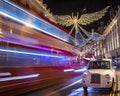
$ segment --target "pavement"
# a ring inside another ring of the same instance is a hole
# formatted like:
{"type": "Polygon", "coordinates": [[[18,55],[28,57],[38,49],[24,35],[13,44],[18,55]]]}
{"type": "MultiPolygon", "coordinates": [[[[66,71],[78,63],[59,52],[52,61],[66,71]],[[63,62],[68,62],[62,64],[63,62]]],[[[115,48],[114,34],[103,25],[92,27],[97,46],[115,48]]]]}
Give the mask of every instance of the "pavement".
{"type": "Polygon", "coordinates": [[[120,96],[120,67],[119,67],[117,68],[116,69],[117,78],[116,91],[116,96],[120,96]]]}

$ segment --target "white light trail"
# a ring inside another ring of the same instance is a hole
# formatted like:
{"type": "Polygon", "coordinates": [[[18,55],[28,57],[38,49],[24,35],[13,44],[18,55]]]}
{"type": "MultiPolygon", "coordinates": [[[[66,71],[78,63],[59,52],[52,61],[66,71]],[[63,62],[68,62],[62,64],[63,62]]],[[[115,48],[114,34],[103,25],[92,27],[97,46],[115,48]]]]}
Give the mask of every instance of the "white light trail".
{"type": "Polygon", "coordinates": [[[12,74],[9,72],[0,72],[0,76],[8,76],[12,74]]]}
{"type": "Polygon", "coordinates": [[[74,71],[74,69],[64,69],[64,72],[67,72],[74,71]]]}
{"type": "Polygon", "coordinates": [[[80,72],[88,70],[85,68],[82,68],[80,69],[74,70],[74,72],[80,72]]]}
{"type": "Polygon", "coordinates": [[[30,78],[37,77],[41,74],[31,74],[29,75],[20,76],[16,76],[10,77],[0,78],[0,82],[13,80],[25,79],[30,78]]]}
{"type": "Polygon", "coordinates": [[[59,89],[56,91],[50,93],[46,96],[53,96],[57,93],[61,91],[70,87],[76,84],[81,82],[83,80],[81,79],[80,79],[75,82],[73,82],[73,83],[66,86],[60,89],[59,89]]]}
{"type": "Polygon", "coordinates": [[[42,56],[51,57],[64,58],[63,56],[50,55],[46,54],[42,54],[34,53],[27,52],[23,51],[25,52],[13,50],[1,49],[0,50],[0,51],[7,52],[15,53],[24,54],[31,55],[42,56]]]}
{"type": "Polygon", "coordinates": [[[26,22],[22,20],[21,20],[9,15],[9,14],[4,13],[0,11],[0,14],[4,16],[12,19],[25,25],[31,28],[39,30],[41,32],[46,33],[52,36],[60,39],[66,41],[66,39],[60,37],[53,34],[42,29],[32,25],[32,24],[26,22]]]}
{"type": "Polygon", "coordinates": [[[79,80],[78,80],[74,82],[73,83],[66,86],[61,89],[62,90],[63,90],[72,86],[76,84],[81,82],[83,80],[81,79],[79,80]]]}

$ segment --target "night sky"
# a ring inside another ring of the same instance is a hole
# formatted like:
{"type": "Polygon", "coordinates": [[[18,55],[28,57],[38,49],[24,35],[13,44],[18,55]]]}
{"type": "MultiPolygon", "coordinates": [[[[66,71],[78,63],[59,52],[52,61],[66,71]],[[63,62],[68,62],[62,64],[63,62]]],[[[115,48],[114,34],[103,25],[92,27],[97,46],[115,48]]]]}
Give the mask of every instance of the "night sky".
{"type": "MultiPolygon", "coordinates": [[[[120,5],[120,0],[43,0],[43,3],[46,4],[47,4],[47,8],[50,9],[51,12],[55,15],[71,15],[73,11],[74,14],[75,16],[78,11],[80,14],[89,13],[90,13],[102,10],[104,8],[107,6],[111,6],[110,7],[107,13],[103,18],[99,20],[94,22],[87,26],[82,26],[89,31],[92,29],[96,29],[95,30],[100,26],[100,22],[103,21],[105,26],[106,25],[107,25],[110,20],[110,11],[111,9],[116,10],[117,10],[118,5],[120,5]],[[82,13],[82,12],[84,8],[87,9],[82,13]]],[[[65,28],[68,29],[69,31],[69,28],[65,28]]]]}

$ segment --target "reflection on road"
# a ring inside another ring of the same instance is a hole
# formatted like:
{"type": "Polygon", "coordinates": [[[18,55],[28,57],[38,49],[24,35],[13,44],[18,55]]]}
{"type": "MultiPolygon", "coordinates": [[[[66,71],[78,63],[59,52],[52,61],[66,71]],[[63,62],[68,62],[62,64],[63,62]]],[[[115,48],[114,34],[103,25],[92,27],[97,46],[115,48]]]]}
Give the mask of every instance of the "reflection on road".
{"type": "Polygon", "coordinates": [[[41,89],[39,89],[35,91],[24,94],[21,95],[24,96],[115,96],[110,94],[115,94],[113,93],[108,89],[102,88],[91,88],[89,87],[87,91],[84,91],[82,87],[81,80],[81,76],[78,76],[78,77],[70,79],[69,81],[62,83],[61,83],[51,86],[41,89]],[[73,81],[74,79],[74,83],[73,81]]]}
{"type": "Polygon", "coordinates": [[[73,89],[73,91],[69,94],[67,95],[70,96],[109,96],[110,94],[110,93],[109,89],[102,89],[88,88],[87,92],[86,90],[85,92],[82,87],[77,89],[73,89]]]}

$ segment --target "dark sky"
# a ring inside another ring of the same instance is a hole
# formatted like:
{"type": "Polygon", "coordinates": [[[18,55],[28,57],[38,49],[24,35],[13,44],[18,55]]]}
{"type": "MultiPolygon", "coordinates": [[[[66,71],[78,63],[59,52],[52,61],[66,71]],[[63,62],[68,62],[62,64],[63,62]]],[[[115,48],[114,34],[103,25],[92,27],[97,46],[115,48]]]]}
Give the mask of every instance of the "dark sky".
{"type": "Polygon", "coordinates": [[[77,13],[75,12],[81,12],[85,7],[86,9],[85,13],[86,12],[94,12],[100,10],[109,5],[110,6],[114,8],[117,7],[118,4],[120,4],[120,0],[43,0],[44,3],[47,4],[47,8],[50,8],[51,12],[53,12],[55,14],[71,14],[71,12],[77,13]]]}
{"type": "Polygon", "coordinates": [[[91,30],[91,28],[96,29],[99,27],[101,21],[105,22],[104,23],[105,26],[110,20],[108,19],[110,19],[110,15],[109,13],[110,9],[117,10],[117,6],[120,5],[120,0],[43,0],[44,4],[47,4],[47,8],[49,8],[53,14],[58,15],[71,15],[73,11],[74,14],[75,16],[78,11],[80,14],[85,7],[87,9],[81,14],[88,13],[99,11],[106,7],[106,6],[110,6],[110,7],[107,14],[101,19],[100,20],[93,23],[87,26],[82,26],[84,27],[88,30],[91,30]]]}

